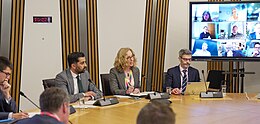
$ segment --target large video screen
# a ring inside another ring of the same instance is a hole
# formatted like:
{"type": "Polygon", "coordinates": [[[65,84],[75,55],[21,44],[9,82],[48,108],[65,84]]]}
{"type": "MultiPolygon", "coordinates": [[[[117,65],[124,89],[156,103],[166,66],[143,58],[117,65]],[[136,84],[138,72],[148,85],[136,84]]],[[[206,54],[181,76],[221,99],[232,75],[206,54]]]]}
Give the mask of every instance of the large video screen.
{"type": "Polygon", "coordinates": [[[192,52],[192,58],[195,60],[212,60],[216,59],[237,60],[248,60],[252,61],[256,60],[260,61],[260,15],[259,17],[260,9],[260,2],[256,1],[252,2],[246,1],[248,2],[190,2],[190,18],[189,35],[190,39],[189,44],[190,49],[192,52]]]}

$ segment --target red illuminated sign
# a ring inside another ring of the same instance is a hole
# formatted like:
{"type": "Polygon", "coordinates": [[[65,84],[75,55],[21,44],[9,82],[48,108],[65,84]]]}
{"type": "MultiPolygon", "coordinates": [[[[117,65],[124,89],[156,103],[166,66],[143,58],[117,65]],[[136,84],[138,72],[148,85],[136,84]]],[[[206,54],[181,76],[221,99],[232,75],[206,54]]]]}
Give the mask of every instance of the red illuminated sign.
{"type": "Polygon", "coordinates": [[[52,17],[50,16],[33,16],[33,23],[52,23],[52,17]]]}

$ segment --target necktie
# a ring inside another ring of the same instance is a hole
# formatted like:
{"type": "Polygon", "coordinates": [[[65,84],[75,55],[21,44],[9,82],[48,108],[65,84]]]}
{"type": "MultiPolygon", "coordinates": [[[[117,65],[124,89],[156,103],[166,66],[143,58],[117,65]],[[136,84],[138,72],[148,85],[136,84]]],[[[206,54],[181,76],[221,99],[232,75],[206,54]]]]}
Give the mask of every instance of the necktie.
{"type": "Polygon", "coordinates": [[[75,78],[77,78],[77,81],[79,93],[82,93],[83,92],[83,88],[81,79],[80,79],[79,75],[75,78]]]}
{"type": "Polygon", "coordinates": [[[187,83],[187,73],[186,75],[187,70],[184,70],[182,71],[184,74],[182,78],[183,79],[182,82],[182,93],[183,95],[186,89],[187,83]]]}

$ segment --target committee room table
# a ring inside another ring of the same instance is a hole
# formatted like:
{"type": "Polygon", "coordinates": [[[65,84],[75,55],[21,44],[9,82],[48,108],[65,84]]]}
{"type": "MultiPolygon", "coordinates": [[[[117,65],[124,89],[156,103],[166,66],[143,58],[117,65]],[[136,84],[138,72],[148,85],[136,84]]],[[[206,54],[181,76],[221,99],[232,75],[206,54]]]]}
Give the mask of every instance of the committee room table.
{"type": "MultiPolygon", "coordinates": [[[[197,95],[172,95],[169,100],[173,102],[170,106],[176,114],[176,124],[260,124],[260,100],[256,99],[256,94],[227,94],[224,98],[202,99],[197,95]]],[[[119,98],[120,103],[115,105],[100,107],[93,108],[77,109],[77,112],[71,115],[69,119],[74,124],[135,124],[138,114],[142,107],[144,107],[150,101],[143,98],[138,100],[130,98],[119,98]]]]}

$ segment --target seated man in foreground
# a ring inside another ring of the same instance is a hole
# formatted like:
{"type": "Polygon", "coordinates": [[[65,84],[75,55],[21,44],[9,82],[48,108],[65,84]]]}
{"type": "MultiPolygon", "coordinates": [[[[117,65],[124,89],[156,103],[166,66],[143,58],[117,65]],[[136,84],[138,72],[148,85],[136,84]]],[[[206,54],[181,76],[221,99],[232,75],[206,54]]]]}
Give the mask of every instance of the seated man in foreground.
{"type": "Polygon", "coordinates": [[[141,110],[138,115],[137,120],[137,124],[175,124],[175,116],[176,116],[172,109],[173,108],[170,108],[168,104],[159,102],[160,101],[154,101],[150,103],[149,103],[141,109],[141,110]]]}
{"type": "Polygon", "coordinates": [[[42,112],[38,115],[33,116],[32,118],[28,118],[23,120],[18,121],[17,124],[68,124],[68,120],[70,111],[69,106],[69,98],[67,94],[64,90],[61,89],[56,87],[51,87],[53,88],[47,88],[40,96],[40,100],[39,100],[41,111],[42,112]]]}

